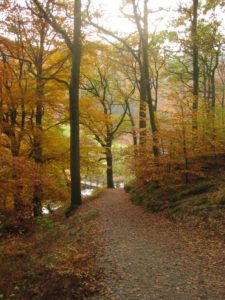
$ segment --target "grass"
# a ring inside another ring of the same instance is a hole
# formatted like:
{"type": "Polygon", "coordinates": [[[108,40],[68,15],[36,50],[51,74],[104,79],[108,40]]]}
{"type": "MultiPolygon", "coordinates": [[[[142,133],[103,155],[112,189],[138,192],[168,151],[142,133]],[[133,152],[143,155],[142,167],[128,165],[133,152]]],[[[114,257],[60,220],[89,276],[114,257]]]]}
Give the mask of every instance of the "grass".
{"type": "Polygon", "coordinates": [[[50,215],[43,215],[45,216],[39,217],[37,219],[37,224],[38,224],[40,229],[43,230],[49,230],[53,228],[54,224],[54,223],[50,215]]]}

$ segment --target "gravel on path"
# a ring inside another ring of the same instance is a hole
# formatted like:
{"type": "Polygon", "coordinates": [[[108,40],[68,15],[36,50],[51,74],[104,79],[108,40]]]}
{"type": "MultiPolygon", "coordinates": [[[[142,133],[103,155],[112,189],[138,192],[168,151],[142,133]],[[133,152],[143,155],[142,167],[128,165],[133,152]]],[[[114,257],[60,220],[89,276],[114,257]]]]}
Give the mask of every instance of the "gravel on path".
{"type": "Polygon", "coordinates": [[[91,206],[98,211],[98,217],[95,222],[101,247],[98,258],[98,264],[103,269],[102,284],[103,288],[101,294],[95,297],[96,300],[112,299],[141,300],[162,299],[183,300],[208,299],[212,300],[221,299],[225,300],[225,251],[224,242],[215,238],[204,236],[198,230],[194,231],[186,228],[179,224],[175,224],[158,214],[147,213],[143,209],[131,203],[128,195],[121,189],[109,189],[101,194],[99,198],[92,202],[91,206]]]}

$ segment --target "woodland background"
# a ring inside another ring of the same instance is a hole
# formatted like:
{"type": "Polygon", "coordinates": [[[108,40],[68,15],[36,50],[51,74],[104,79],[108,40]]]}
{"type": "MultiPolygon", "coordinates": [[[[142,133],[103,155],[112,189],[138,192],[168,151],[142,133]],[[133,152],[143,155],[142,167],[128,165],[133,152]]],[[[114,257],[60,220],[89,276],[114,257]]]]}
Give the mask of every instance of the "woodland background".
{"type": "Polygon", "coordinates": [[[147,0],[131,0],[121,1],[121,16],[134,30],[130,33],[115,32],[104,20],[104,12],[88,1],[62,1],[44,0],[22,1],[2,0],[0,4],[0,226],[2,237],[28,233],[39,220],[48,220],[43,216],[43,207],[50,213],[57,207],[70,205],[70,211],[76,209],[81,203],[81,194],[85,181],[92,182],[102,187],[112,188],[124,183],[133,201],[155,212],[162,212],[171,219],[199,218],[224,237],[225,231],[224,217],[225,197],[225,55],[224,0],[180,1],[166,29],[158,30],[160,19],[153,25],[150,19],[159,12],[152,10],[147,0]]]}

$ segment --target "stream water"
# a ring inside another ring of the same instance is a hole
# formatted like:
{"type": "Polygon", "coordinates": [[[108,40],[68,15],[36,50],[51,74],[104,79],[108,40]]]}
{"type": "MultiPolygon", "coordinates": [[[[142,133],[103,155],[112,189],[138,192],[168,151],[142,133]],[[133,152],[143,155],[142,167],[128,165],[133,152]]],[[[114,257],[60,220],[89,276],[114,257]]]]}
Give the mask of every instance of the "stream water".
{"type": "MultiPolygon", "coordinates": [[[[83,197],[91,196],[95,189],[83,189],[81,192],[83,197]]],[[[56,206],[54,203],[50,205],[50,209],[51,211],[55,211],[61,207],[63,206],[58,204],[56,206]]],[[[49,205],[45,205],[44,207],[43,205],[42,211],[44,215],[48,215],[50,212],[48,208],[49,205]]]]}

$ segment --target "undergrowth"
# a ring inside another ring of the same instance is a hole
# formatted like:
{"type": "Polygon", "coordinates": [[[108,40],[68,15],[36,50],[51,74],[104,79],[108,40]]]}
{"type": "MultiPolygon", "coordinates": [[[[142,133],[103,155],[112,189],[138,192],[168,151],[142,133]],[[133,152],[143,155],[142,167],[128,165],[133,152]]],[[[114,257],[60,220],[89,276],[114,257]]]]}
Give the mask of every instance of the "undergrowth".
{"type": "Polygon", "coordinates": [[[161,186],[155,183],[150,183],[143,186],[138,185],[133,182],[133,183],[126,185],[125,190],[130,193],[131,200],[136,204],[143,206],[146,210],[154,212],[159,212],[168,218],[174,221],[189,221],[192,219],[197,219],[204,222],[208,228],[212,229],[225,238],[225,225],[224,221],[225,217],[225,185],[223,181],[205,180],[195,183],[176,186],[173,187],[161,186]]]}
{"type": "Polygon", "coordinates": [[[98,291],[98,279],[99,275],[95,263],[95,247],[89,248],[90,240],[94,240],[94,235],[92,222],[97,216],[97,211],[89,209],[69,219],[65,219],[63,208],[62,211],[54,215],[43,216],[37,219],[35,229],[29,236],[25,235],[13,235],[1,240],[0,245],[0,272],[1,276],[0,285],[0,299],[32,299],[36,300],[43,299],[49,299],[54,300],[63,299],[67,300],[74,299],[86,299],[98,291]]]}

